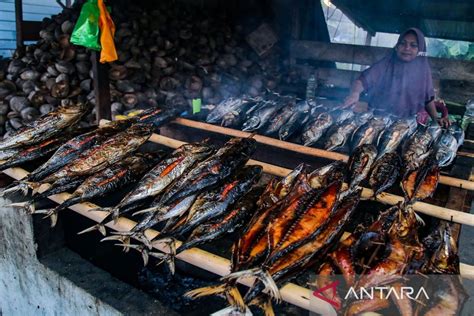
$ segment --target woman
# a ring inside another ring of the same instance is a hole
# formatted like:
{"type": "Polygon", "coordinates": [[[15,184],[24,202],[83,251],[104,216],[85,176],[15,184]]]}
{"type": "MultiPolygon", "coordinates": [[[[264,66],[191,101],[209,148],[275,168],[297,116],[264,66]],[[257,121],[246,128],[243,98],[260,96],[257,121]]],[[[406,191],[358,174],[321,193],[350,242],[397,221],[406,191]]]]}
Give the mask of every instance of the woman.
{"type": "Polygon", "coordinates": [[[359,101],[360,92],[366,91],[368,95],[370,108],[384,110],[400,117],[408,117],[418,115],[418,120],[425,124],[428,115],[443,127],[448,127],[450,123],[445,110],[442,118],[438,119],[437,111],[434,99],[434,92],[430,67],[426,55],[426,45],[424,36],[421,31],[416,28],[411,28],[401,34],[393,52],[364,71],[352,86],[350,95],[345,99],[344,107],[352,106],[359,101]]]}

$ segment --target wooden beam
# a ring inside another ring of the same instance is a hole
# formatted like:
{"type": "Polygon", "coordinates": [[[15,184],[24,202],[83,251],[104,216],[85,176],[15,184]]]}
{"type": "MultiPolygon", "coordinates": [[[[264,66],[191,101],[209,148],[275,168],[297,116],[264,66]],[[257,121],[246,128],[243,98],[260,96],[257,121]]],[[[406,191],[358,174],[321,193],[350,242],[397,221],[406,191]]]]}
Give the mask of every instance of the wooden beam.
{"type": "Polygon", "coordinates": [[[22,0],[15,0],[15,15],[16,35],[16,44],[17,48],[19,48],[24,45],[23,44],[23,29],[22,25],[23,19],[22,0]]]}
{"type": "MultiPolygon", "coordinates": [[[[364,65],[371,65],[384,57],[390,53],[392,49],[388,48],[370,46],[343,44],[318,42],[312,41],[290,41],[290,52],[291,58],[299,59],[303,59],[352,63],[364,65]]],[[[434,78],[457,80],[463,80],[474,81],[474,62],[470,61],[454,60],[442,58],[436,58],[428,57],[432,68],[434,78]]]]}
{"type": "Polygon", "coordinates": [[[98,123],[102,119],[111,120],[110,92],[108,73],[108,64],[101,64],[99,61],[100,52],[92,51],[91,57],[93,76],[93,81],[95,97],[95,102],[96,118],[98,123]]]}

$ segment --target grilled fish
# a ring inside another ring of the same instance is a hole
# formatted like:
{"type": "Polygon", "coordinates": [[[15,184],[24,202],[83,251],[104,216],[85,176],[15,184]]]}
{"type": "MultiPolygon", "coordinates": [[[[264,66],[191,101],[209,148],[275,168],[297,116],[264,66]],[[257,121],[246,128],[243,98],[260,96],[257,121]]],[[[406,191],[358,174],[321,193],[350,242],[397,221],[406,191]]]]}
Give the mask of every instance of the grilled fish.
{"type": "Polygon", "coordinates": [[[303,101],[298,103],[297,103],[295,107],[295,111],[292,115],[279,130],[279,137],[281,140],[285,140],[292,136],[296,132],[305,124],[309,117],[308,115],[310,110],[310,107],[307,101],[303,101]]]}
{"type": "Polygon", "coordinates": [[[80,157],[53,174],[40,181],[43,182],[52,182],[62,177],[71,177],[85,175],[90,175],[103,169],[113,164],[137,149],[151,136],[152,132],[151,126],[143,125],[133,125],[132,127],[111,137],[104,142],[93,147],[81,154],[80,157]]]}
{"type": "Polygon", "coordinates": [[[213,124],[219,123],[224,120],[225,116],[235,111],[239,111],[244,105],[245,101],[240,98],[232,98],[232,97],[222,101],[207,115],[206,122],[213,124]]]}
{"type": "Polygon", "coordinates": [[[456,156],[457,150],[459,146],[455,137],[449,132],[445,131],[438,140],[436,144],[436,160],[440,168],[448,166],[452,163],[456,156]]]}
{"type": "Polygon", "coordinates": [[[150,155],[135,155],[126,158],[123,160],[89,177],[73,192],[69,198],[55,208],[44,212],[47,216],[51,218],[51,226],[54,227],[57,221],[57,213],[72,205],[92,200],[94,198],[103,196],[133,182],[152,166],[156,162],[158,158],[150,155]]]}
{"type": "Polygon", "coordinates": [[[234,138],[229,141],[213,155],[201,163],[191,170],[187,174],[176,181],[163,195],[161,199],[162,205],[167,205],[181,198],[197,193],[201,192],[208,188],[213,186],[227,177],[246,163],[256,148],[256,141],[252,138],[234,138]]]}
{"type": "Polygon", "coordinates": [[[380,134],[383,130],[391,125],[391,120],[388,116],[381,117],[383,116],[375,116],[365,124],[355,131],[352,138],[352,147],[356,148],[361,145],[366,144],[374,144],[377,140],[380,134]]]}
{"type": "Polygon", "coordinates": [[[190,235],[186,240],[175,252],[178,253],[196,246],[219,238],[224,234],[231,233],[243,226],[245,220],[249,219],[256,208],[256,202],[262,191],[255,189],[250,192],[241,198],[237,204],[231,208],[231,211],[221,218],[219,218],[211,222],[203,224],[194,229],[190,235]]]}
{"type": "Polygon", "coordinates": [[[192,144],[185,144],[178,148],[146,174],[142,178],[135,187],[115,207],[108,209],[100,209],[108,211],[109,215],[100,223],[86,230],[87,231],[100,228],[103,232],[103,224],[119,217],[119,216],[135,210],[143,205],[147,200],[160,194],[174,181],[180,177],[198,162],[206,158],[214,151],[212,146],[204,143],[196,143],[192,144]]]}
{"type": "Polygon", "coordinates": [[[357,186],[367,177],[371,169],[377,155],[377,151],[375,146],[370,144],[366,144],[356,148],[352,154],[349,159],[348,166],[348,176],[349,190],[353,190],[357,186]]]}
{"type": "Polygon", "coordinates": [[[305,146],[310,146],[315,144],[323,135],[332,124],[333,126],[334,120],[330,113],[320,113],[314,122],[308,124],[304,129],[302,136],[302,141],[305,146]]]}
{"type": "Polygon", "coordinates": [[[193,229],[199,225],[209,220],[223,215],[229,208],[233,204],[240,198],[248,192],[253,185],[257,182],[261,175],[262,170],[262,166],[247,166],[249,167],[244,167],[242,171],[232,178],[219,189],[209,192],[203,193],[205,202],[198,208],[190,212],[186,222],[184,224],[175,234],[182,235],[193,229]]]}
{"type": "Polygon", "coordinates": [[[426,127],[420,127],[415,134],[410,137],[404,147],[402,154],[402,161],[405,169],[404,173],[418,169],[423,162],[431,153],[430,148],[434,141],[432,136],[426,127]]]}
{"type": "Polygon", "coordinates": [[[396,151],[402,142],[408,137],[415,132],[417,126],[416,119],[400,119],[391,125],[390,128],[381,135],[381,141],[379,145],[379,157],[382,157],[384,154],[389,153],[396,151]]]}
{"type": "Polygon", "coordinates": [[[251,132],[256,131],[264,127],[278,111],[280,111],[283,107],[287,105],[287,101],[285,97],[281,99],[276,101],[271,100],[263,101],[260,107],[253,111],[251,115],[247,119],[244,123],[242,127],[242,131],[246,131],[251,132]]]}
{"type": "Polygon", "coordinates": [[[10,168],[22,165],[23,164],[46,156],[57,149],[61,144],[65,141],[66,137],[54,137],[46,140],[38,144],[33,145],[19,152],[14,156],[5,161],[0,162],[0,170],[4,170],[10,168]]]}
{"type": "Polygon", "coordinates": [[[61,107],[57,110],[49,113],[41,117],[37,120],[16,131],[9,137],[0,142],[0,150],[17,147],[31,145],[41,142],[61,133],[64,129],[77,123],[86,112],[88,108],[84,103],[79,103],[75,105],[67,107],[61,107]]]}
{"type": "Polygon", "coordinates": [[[268,125],[268,129],[265,132],[265,134],[270,135],[275,135],[292,116],[295,112],[296,111],[295,107],[292,105],[286,107],[282,109],[283,110],[271,119],[268,125]]]}
{"type": "Polygon", "coordinates": [[[369,182],[370,186],[374,192],[374,197],[389,188],[394,184],[398,177],[400,173],[401,167],[401,160],[398,154],[394,152],[391,152],[384,155],[376,161],[370,175],[369,182]]]}

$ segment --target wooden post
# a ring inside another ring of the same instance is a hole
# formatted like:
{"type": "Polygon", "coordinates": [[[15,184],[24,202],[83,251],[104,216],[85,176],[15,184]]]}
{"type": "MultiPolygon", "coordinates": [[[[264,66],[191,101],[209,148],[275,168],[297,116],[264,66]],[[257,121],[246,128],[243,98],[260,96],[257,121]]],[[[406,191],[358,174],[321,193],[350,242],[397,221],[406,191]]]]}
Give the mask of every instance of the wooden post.
{"type": "Polygon", "coordinates": [[[91,57],[92,66],[93,74],[93,84],[94,86],[95,100],[96,118],[98,123],[102,119],[111,119],[110,94],[109,80],[108,75],[108,64],[101,64],[99,60],[100,55],[97,51],[93,51],[91,57]]]}
{"type": "Polygon", "coordinates": [[[24,45],[23,44],[23,29],[22,24],[23,20],[22,1],[23,0],[15,0],[15,13],[16,33],[16,44],[17,48],[19,48],[24,45]]]}

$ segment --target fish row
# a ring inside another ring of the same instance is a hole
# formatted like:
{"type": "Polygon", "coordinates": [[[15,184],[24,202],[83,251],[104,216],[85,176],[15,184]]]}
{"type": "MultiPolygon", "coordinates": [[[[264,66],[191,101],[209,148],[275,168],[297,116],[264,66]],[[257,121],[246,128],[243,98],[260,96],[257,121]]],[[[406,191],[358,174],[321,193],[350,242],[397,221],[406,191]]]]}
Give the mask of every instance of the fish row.
{"type": "MultiPolygon", "coordinates": [[[[366,144],[373,144],[378,146],[379,156],[396,151],[417,129],[417,123],[415,118],[401,119],[380,111],[376,112],[370,111],[362,113],[356,113],[352,111],[306,101],[297,101],[294,97],[271,94],[266,99],[232,98],[223,101],[214,107],[206,118],[206,122],[223,126],[242,129],[243,131],[256,132],[270,136],[277,136],[282,140],[292,139],[306,146],[316,146],[331,151],[345,151],[348,147],[351,151],[360,146],[366,144]]],[[[444,131],[440,138],[436,137],[438,152],[437,159],[441,167],[449,165],[454,158],[457,150],[462,144],[464,139],[464,134],[460,126],[454,125],[448,130],[444,131]]],[[[437,134],[437,128],[432,128],[432,134],[437,134]]]]}

